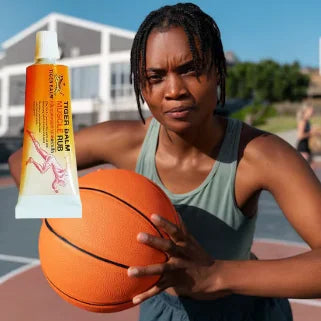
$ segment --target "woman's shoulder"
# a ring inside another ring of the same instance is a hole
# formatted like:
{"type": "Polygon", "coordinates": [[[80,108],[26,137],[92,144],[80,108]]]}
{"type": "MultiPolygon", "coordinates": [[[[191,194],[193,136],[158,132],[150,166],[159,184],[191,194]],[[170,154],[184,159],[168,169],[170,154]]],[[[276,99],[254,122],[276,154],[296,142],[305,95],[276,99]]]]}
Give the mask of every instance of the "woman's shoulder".
{"type": "Polygon", "coordinates": [[[115,120],[106,122],[104,126],[106,130],[116,136],[116,135],[120,137],[125,143],[134,144],[139,141],[143,140],[146,133],[148,129],[151,119],[151,117],[147,119],[146,118],[145,123],[141,120],[115,120]]]}
{"type": "Polygon", "coordinates": [[[125,155],[135,151],[140,148],[143,143],[144,139],[150,123],[152,118],[147,118],[144,124],[141,120],[125,120],[113,121],[109,123],[106,127],[108,127],[104,136],[108,143],[112,146],[113,154],[118,155],[125,155]]]}
{"type": "Polygon", "coordinates": [[[268,189],[274,184],[277,184],[278,177],[289,177],[289,173],[304,165],[300,159],[301,158],[294,148],[280,137],[272,133],[266,132],[251,126],[243,124],[240,143],[239,154],[239,160],[238,171],[244,179],[247,185],[254,186],[255,190],[268,189]]]}
{"type": "Polygon", "coordinates": [[[108,162],[116,166],[125,159],[129,158],[139,150],[144,140],[145,135],[149,126],[151,119],[149,118],[144,123],[140,120],[115,120],[102,122],[84,129],[75,134],[75,140],[77,152],[77,159],[84,160],[85,165],[87,165],[87,159],[90,158],[92,163],[108,162]]]}
{"type": "Polygon", "coordinates": [[[255,164],[280,157],[283,157],[294,151],[293,147],[285,141],[280,137],[272,133],[254,127],[242,122],[242,129],[240,138],[239,155],[239,159],[243,158],[246,159],[252,163],[255,164]]]}
{"type": "Polygon", "coordinates": [[[242,124],[242,128],[240,136],[239,155],[239,159],[243,158],[247,158],[249,160],[256,161],[271,157],[276,153],[281,152],[288,152],[291,147],[288,143],[278,136],[272,133],[268,132],[247,124],[245,122],[241,122],[242,124]]]}

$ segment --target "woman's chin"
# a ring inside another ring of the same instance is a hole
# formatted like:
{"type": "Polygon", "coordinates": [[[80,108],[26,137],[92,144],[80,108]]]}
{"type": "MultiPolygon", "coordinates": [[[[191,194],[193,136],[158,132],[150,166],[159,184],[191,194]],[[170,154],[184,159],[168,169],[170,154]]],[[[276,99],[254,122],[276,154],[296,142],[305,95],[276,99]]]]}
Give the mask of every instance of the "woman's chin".
{"type": "Polygon", "coordinates": [[[197,127],[197,125],[199,124],[195,123],[195,120],[183,119],[164,119],[162,123],[162,124],[166,129],[174,132],[178,134],[181,133],[183,133],[197,127]]]}

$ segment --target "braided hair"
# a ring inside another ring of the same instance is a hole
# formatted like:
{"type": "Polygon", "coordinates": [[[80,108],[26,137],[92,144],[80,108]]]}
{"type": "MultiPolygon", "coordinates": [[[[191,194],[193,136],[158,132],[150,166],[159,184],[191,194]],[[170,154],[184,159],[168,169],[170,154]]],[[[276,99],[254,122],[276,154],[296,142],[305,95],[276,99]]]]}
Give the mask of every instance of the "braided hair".
{"type": "Polygon", "coordinates": [[[225,88],[226,62],[222,45],[219,28],[213,19],[202,11],[197,5],[190,3],[180,3],[170,6],[164,6],[157,10],[153,11],[148,15],[140,26],[135,36],[131,51],[131,65],[130,82],[134,84],[134,88],[139,114],[143,122],[145,123],[142,113],[141,105],[144,101],[141,89],[146,80],[146,45],[147,39],[152,30],[157,29],[161,31],[167,30],[173,27],[182,27],[186,33],[193,59],[196,74],[200,75],[205,68],[209,72],[214,65],[217,71],[219,81],[220,91],[218,102],[223,106],[225,102],[225,88]]]}

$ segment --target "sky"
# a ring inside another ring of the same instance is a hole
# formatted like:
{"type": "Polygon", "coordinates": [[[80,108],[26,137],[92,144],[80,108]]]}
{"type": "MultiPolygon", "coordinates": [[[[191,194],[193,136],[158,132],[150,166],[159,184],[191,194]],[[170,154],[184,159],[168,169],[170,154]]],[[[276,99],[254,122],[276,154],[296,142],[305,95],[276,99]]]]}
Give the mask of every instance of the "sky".
{"type": "MultiPolygon", "coordinates": [[[[250,61],[257,62],[263,59],[272,59],[282,64],[297,61],[304,67],[319,67],[319,39],[321,35],[321,0],[219,0],[198,0],[193,2],[200,6],[202,10],[214,18],[221,31],[222,40],[225,51],[233,51],[240,61],[250,61]]],[[[56,12],[130,30],[136,31],[143,20],[149,12],[167,4],[174,4],[178,1],[148,0],[56,0],[50,1],[28,0],[0,0],[0,44],[42,18],[52,12],[56,12]]]]}

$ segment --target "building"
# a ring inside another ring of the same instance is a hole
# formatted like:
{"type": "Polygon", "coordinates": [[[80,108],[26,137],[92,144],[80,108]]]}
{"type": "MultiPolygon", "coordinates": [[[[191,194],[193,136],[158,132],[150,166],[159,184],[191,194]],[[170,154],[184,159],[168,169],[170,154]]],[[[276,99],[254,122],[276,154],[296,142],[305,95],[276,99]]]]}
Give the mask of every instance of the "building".
{"type": "Polygon", "coordinates": [[[26,67],[34,62],[35,35],[38,30],[57,30],[58,42],[61,57],[60,63],[69,66],[74,130],[105,120],[121,118],[138,119],[138,114],[133,89],[129,81],[130,67],[130,50],[135,33],[130,31],[56,13],[51,13],[45,17],[6,41],[2,45],[3,51],[0,56],[0,137],[21,136],[23,131],[24,111],[25,73],[26,67]]]}
{"type": "MultiPolygon", "coordinates": [[[[113,119],[139,119],[133,88],[129,81],[130,69],[130,51],[135,32],[109,26],[82,19],[56,13],[51,13],[1,44],[4,52],[0,53],[0,135],[7,143],[9,138],[22,137],[24,122],[25,74],[26,67],[34,63],[35,38],[36,32],[42,30],[56,30],[58,37],[58,41],[61,57],[59,63],[67,65],[70,69],[70,83],[72,103],[73,122],[74,130],[106,120],[113,119]]],[[[234,65],[238,61],[234,53],[230,51],[226,53],[227,65],[234,65]]],[[[145,104],[143,110],[145,117],[151,115],[145,104]]]]}
{"type": "Polygon", "coordinates": [[[309,72],[310,82],[309,87],[307,92],[308,98],[321,99],[321,75],[318,71],[317,69],[310,69],[309,72]]]}
{"type": "Polygon", "coordinates": [[[227,66],[233,66],[239,62],[239,61],[237,57],[234,52],[230,51],[229,51],[225,52],[225,54],[226,62],[227,66]]]}
{"type": "Polygon", "coordinates": [[[312,102],[315,108],[315,112],[319,114],[321,114],[321,75],[317,69],[312,69],[309,74],[310,78],[310,82],[309,87],[307,93],[307,99],[311,102],[312,102]]]}

